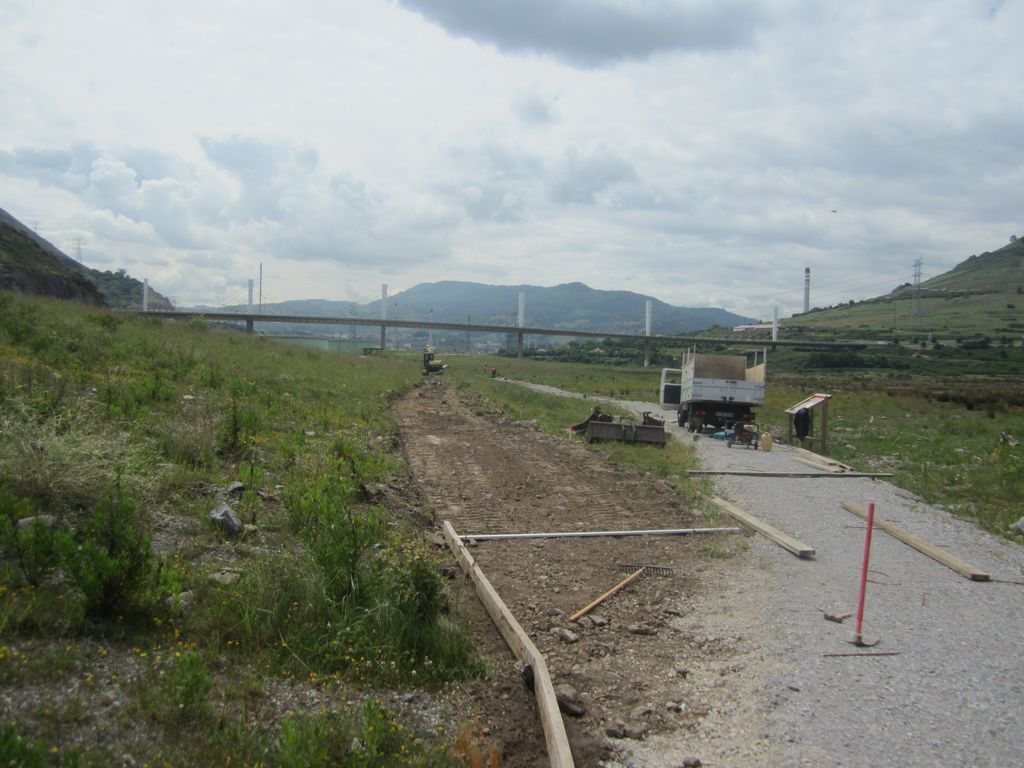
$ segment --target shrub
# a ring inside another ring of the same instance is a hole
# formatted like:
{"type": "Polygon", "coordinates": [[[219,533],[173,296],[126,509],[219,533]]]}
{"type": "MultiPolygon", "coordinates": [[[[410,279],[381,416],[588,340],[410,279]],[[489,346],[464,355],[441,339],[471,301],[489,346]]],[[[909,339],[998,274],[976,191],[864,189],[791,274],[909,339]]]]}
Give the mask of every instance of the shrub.
{"type": "Polygon", "coordinates": [[[4,480],[0,485],[0,550],[5,558],[15,563],[27,583],[36,587],[57,561],[56,537],[54,528],[49,522],[38,519],[31,525],[22,525],[21,521],[31,516],[33,512],[31,502],[12,493],[4,480]]]}
{"type": "Polygon", "coordinates": [[[356,509],[348,499],[325,497],[314,525],[307,529],[306,536],[309,548],[323,575],[325,588],[328,592],[330,599],[340,602],[350,595],[361,593],[366,552],[383,538],[386,527],[384,511],[380,508],[356,509]]]}
{"type": "Polygon", "coordinates": [[[149,537],[145,532],[134,503],[117,495],[99,500],[87,520],[80,542],[68,534],[61,535],[59,543],[63,568],[70,579],[83,594],[87,615],[107,616],[141,598],[153,572],[154,558],[149,537]]]}
{"type": "Polygon", "coordinates": [[[47,768],[54,765],[73,767],[82,765],[81,755],[78,750],[72,750],[62,753],[47,749],[44,745],[20,735],[16,723],[8,723],[0,727],[0,764],[7,766],[17,766],[21,768],[47,768]]]}
{"type": "Polygon", "coordinates": [[[212,689],[213,684],[203,657],[198,652],[186,651],[179,656],[176,663],[163,679],[163,686],[167,694],[166,699],[171,705],[176,718],[190,723],[205,714],[209,709],[207,697],[212,689]]]}

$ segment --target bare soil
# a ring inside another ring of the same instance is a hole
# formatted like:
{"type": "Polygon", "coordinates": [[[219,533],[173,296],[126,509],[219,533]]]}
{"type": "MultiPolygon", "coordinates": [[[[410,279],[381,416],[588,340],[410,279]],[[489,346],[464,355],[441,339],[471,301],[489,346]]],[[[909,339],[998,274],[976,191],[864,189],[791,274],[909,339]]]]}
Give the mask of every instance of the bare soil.
{"type": "MultiPolygon", "coordinates": [[[[710,714],[722,708],[737,716],[737,694],[745,684],[726,684],[746,666],[742,640],[687,617],[730,559],[722,557],[722,542],[703,536],[637,537],[486,541],[473,544],[474,558],[547,660],[555,686],[570,684],[586,708],[582,717],[564,717],[577,766],[628,764],[631,745],[664,733],[694,733],[694,745],[708,738],[710,714]],[[566,618],[629,575],[628,565],[654,565],[672,569],[671,576],[644,576],[576,623],[566,618]],[[560,628],[576,633],[578,641],[568,642],[557,634],[560,628]]],[[[415,486],[440,525],[447,518],[460,534],[713,527],[684,505],[668,483],[610,464],[582,444],[543,433],[535,427],[500,416],[471,394],[457,391],[453,385],[432,378],[397,404],[403,448],[415,486]]],[[[457,567],[451,567],[451,588],[459,612],[467,621],[490,670],[486,679],[463,687],[464,715],[501,746],[504,766],[536,766],[548,763],[533,694],[525,687],[513,657],[457,567]]],[[[723,534],[734,548],[741,534],[723,534]]]]}

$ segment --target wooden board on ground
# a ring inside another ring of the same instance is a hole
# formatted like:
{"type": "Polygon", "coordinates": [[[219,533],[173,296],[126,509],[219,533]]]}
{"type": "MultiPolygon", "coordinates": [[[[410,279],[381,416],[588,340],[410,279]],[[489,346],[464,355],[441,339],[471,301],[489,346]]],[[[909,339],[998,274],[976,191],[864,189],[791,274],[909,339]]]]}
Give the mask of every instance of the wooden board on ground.
{"type": "Polygon", "coordinates": [[[797,556],[804,559],[813,558],[817,551],[791,536],[762,521],[735,505],[717,496],[707,496],[709,500],[736,520],[770,539],[797,556]]]}
{"type": "Polygon", "coordinates": [[[807,466],[813,467],[832,474],[839,474],[844,473],[847,471],[838,466],[823,463],[813,460],[798,456],[797,455],[796,461],[807,466]]]}
{"type": "Polygon", "coordinates": [[[574,763],[550,675],[544,658],[487,579],[449,521],[443,523],[444,534],[450,548],[457,558],[463,570],[473,581],[479,598],[517,659],[533,669],[534,687],[552,768],[573,768],[574,763]]]}
{"type": "MultiPolygon", "coordinates": [[[[915,549],[973,581],[990,581],[990,575],[984,572],[887,520],[882,519],[876,515],[873,520],[874,525],[915,549]]],[[[867,520],[867,510],[862,506],[851,501],[843,501],[842,506],[852,513],[863,519],[867,520]]]]}
{"type": "Polygon", "coordinates": [[[892,473],[845,472],[837,474],[827,471],[822,468],[822,472],[813,473],[809,472],[783,472],[735,470],[687,470],[687,474],[692,476],[711,475],[745,476],[754,477],[777,477],[800,478],[834,478],[838,477],[851,478],[880,478],[893,477],[892,473]]]}
{"type": "Polygon", "coordinates": [[[838,461],[802,448],[796,448],[797,455],[796,460],[804,465],[815,467],[834,474],[856,472],[855,468],[838,461]]]}

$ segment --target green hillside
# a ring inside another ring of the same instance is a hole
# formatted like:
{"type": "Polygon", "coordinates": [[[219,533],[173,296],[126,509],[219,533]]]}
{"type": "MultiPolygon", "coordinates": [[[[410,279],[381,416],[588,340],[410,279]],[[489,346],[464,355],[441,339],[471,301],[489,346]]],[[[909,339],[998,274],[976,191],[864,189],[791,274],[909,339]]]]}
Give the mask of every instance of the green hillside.
{"type": "Polygon", "coordinates": [[[1024,334],[1024,240],[1018,239],[995,251],[972,256],[949,271],[923,282],[917,293],[917,312],[914,311],[914,288],[907,283],[882,296],[841,306],[818,309],[797,315],[784,323],[787,335],[800,332],[815,334],[829,332],[873,338],[933,336],[943,338],[987,337],[993,340],[1020,341],[1024,334]]]}
{"type": "MultiPolygon", "coordinates": [[[[71,258],[5,211],[0,208],[0,287],[17,292],[80,301],[88,304],[103,305],[118,309],[141,309],[143,283],[127,274],[125,270],[101,271],[87,267],[71,258]]],[[[150,288],[149,305],[152,309],[173,309],[172,302],[150,288]]]]}

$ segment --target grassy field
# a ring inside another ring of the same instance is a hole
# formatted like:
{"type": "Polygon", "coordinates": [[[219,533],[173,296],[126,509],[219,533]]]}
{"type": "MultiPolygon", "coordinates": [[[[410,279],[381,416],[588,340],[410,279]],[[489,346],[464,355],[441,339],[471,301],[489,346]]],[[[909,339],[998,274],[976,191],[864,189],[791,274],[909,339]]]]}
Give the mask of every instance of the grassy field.
{"type": "Polygon", "coordinates": [[[449,616],[438,564],[415,533],[426,522],[390,488],[401,471],[389,402],[421,378],[408,359],[329,354],[211,329],[202,323],[165,323],[2,293],[0,300],[0,684],[9,700],[21,703],[0,728],[0,763],[7,765],[109,765],[126,759],[137,765],[465,765],[470,752],[454,723],[444,733],[426,732],[377,699],[381,691],[439,686],[483,672],[468,638],[449,616]],[[226,500],[246,528],[234,537],[210,521],[209,512],[226,500]]]}
{"type": "MultiPolygon", "coordinates": [[[[829,410],[830,425],[829,455],[862,470],[894,472],[892,483],[918,494],[931,503],[940,504],[998,534],[1007,535],[1007,526],[1024,516],[1024,450],[1000,442],[1001,432],[1024,437],[1024,408],[991,399],[980,407],[971,400],[956,403],[947,392],[936,392],[925,380],[918,389],[913,382],[888,382],[878,378],[872,383],[838,379],[818,381],[814,390],[833,394],[829,410]]],[[[790,377],[771,383],[759,420],[784,434],[788,420],[783,410],[812,393],[790,377]]]]}
{"type": "Polygon", "coordinates": [[[460,379],[475,380],[477,372],[483,376],[483,368],[496,367],[498,375],[551,385],[570,391],[593,395],[623,399],[650,400],[657,397],[660,372],[653,369],[596,366],[578,363],[565,363],[522,360],[511,358],[486,356],[445,355],[444,360],[460,379]]]}

